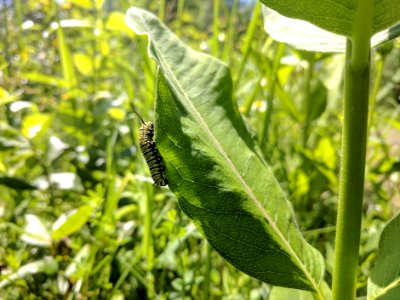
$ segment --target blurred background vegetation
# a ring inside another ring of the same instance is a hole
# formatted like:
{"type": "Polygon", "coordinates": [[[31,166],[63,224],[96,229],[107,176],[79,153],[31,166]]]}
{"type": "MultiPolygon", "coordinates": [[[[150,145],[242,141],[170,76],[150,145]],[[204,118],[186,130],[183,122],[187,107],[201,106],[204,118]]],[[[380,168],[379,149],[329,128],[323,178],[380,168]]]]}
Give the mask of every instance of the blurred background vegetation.
{"type": "MultiPolygon", "coordinates": [[[[174,196],[168,189],[153,186],[145,161],[138,150],[137,133],[140,124],[132,110],[138,111],[145,120],[153,120],[155,63],[147,57],[147,39],[134,34],[124,23],[124,14],[131,5],[145,8],[155,13],[186,43],[195,49],[215,56],[231,66],[236,101],[242,114],[259,138],[264,154],[294,206],[299,224],[308,241],[321,251],[326,259],[328,282],[332,266],[341,133],[341,110],[343,54],[305,53],[275,42],[264,32],[260,6],[255,1],[135,0],[64,0],[0,0],[0,299],[268,299],[271,287],[240,273],[218,256],[181,212],[174,196]]],[[[396,40],[373,51],[373,60],[366,184],[364,228],[360,255],[359,294],[364,294],[367,274],[375,259],[380,228],[400,209],[400,41],[396,40]]]]}

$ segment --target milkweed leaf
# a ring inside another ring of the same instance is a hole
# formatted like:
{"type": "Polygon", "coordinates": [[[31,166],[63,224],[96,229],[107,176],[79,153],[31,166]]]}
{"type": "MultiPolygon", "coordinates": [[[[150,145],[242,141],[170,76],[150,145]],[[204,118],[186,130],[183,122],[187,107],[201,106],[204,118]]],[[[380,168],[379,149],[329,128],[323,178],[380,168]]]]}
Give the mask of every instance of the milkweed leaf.
{"type": "Polygon", "coordinates": [[[221,62],[207,55],[194,51],[185,45],[152,14],[141,9],[130,8],[126,16],[126,22],[138,34],[146,34],[149,38],[149,53],[158,63],[161,69],[158,73],[157,84],[155,131],[155,140],[165,164],[165,175],[169,182],[169,187],[177,196],[180,206],[220,255],[240,270],[262,281],[276,285],[313,291],[321,294],[319,287],[324,271],[322,256],[303,239],[294,218],[292,208],[270,169],[259,154],[259,148],[252,137],[232,100],[232,81],[229,69],[221,62]]]}

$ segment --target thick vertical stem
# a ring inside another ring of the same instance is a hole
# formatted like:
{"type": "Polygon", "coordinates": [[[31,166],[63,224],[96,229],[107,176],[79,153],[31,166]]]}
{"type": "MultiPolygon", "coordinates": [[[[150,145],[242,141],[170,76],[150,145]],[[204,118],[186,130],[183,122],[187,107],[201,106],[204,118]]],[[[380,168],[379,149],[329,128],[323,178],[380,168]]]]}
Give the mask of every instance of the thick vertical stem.
{"type": "Polygon", "coordinates": [[[311,120],[311,112],[310,114],[312,102],[311,97],[311,84],[314,66],[315,58],[313,55],[309,55],[311,56],[307,56],[308,66],[307,70],[306,70],[304,87],[303,88],[304,92],[303,107],[304,122],[303,131],[303,145],[305,148],[309,137],[309,133],[311,120]]]}
{"type": "Polygon", "coordinates": [[[364,181],[367,134],[370,63],[370,43],[373,9],[373,0],[359,0],[355,20],[352,39],[347,41],[346,57],[345,80],[344,119],[342,142],[342,153],[339,194],[335,256],[333,280],[333,300],[356,299],[356,284],[358,265],[364,181]]]}
{"type": "Polygon", "coordinates": [[[147,291],[147,295],[149,299],[155,299],[154,288],[154,284],[155,284],[153,272],[152,272],[154,264],[154,249],[152,228],[153,226],[153,215],[154,193],[154,187],[149,184],[146,184],[147,196],[145,204],[145,211],[144,228],[142,244],[143,246],[143,254],[145,255],[146,259],[147,274],[146,275],[147,291]]]}

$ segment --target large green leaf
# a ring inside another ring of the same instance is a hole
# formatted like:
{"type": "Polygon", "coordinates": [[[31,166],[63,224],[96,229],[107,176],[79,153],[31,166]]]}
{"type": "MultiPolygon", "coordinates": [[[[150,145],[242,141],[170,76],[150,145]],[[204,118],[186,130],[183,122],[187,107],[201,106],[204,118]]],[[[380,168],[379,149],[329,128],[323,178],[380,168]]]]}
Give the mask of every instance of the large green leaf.
{"type": "MultiPolygon", "coordinates": [[[[292,18],[304,20],[309,22],[328,31],[341,35],[347,36],[351,37],[356,11],[356,6],[358,2],[362,5],[363,1],[351,0],[287,0],[283,1],[279,0],[260,0],[264,4],[283,15],[292,18]]],[[[400,0],[374,0],[374,12],[372,30],[373,34],[386,29],[400,21],[400,0]]]]}
{"type": "Polygon", "coordinates": [[[229,69],[219,61],[211,57],[192,50],[181,42],[152,14],[138,8],[130,8],[126,16],[126,23],[139,34],[146,34],[149,38],[149,53],[159,64],[161,70],[158,74],[156,107],[155,138],[166,167],[166,176],[169,181],[169,186],[178,198],[181,208],[191,219],[216,250],[227,260],[243,272],[270,284],[315,291],[321,294],[319,285],[324,272],[322,256],[303,239],[293,216],[292,208],[271,171],[259,154],[258,146],[248,131],[232,99],[232,82],[229,69]]]}
{"type": "Polygon", "coordinates": [[[378,250],[378,257],[374,268],[368,281],[368,299],[393,300],[400,299],[400,240],[399,236],[400,232],[400,214],[399,214],[387,224],[381,235],[378,250]]]}

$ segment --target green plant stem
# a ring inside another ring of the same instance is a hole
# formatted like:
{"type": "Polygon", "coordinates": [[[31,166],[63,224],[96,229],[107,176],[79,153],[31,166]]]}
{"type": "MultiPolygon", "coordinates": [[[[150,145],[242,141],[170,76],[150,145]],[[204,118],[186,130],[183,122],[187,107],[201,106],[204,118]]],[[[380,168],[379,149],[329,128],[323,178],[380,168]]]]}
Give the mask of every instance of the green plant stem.
{"type": "Polygon", "coordinates": [[[303,133],[303,146],[306,147],[309,136],[310,122],[311,124],[310,112],[312,103],[311,94],[311,83],[313,72],[315,62],[315,58],[313,54],[310,54],[310,55],[307,60],[308,62],[308,67],[306,71],[305,78],[304,87],[303,85],[304,90],[303,109],[304,120],[303,133]]]}
{"type": "Polygon", "coordinates": [[[152,227],[153,221],[152,217],[153,211],[154,193],[153,191],[154,187],[149,184],[146,184],[146,194],[145,211],[144,226],[143,243],[142,241],[143,249],[143,253],[146,257],[147,261],[147,270],[151,270],[153,266],[153,250],[152,227]]]}
{"type": "Polygon", "coordinates": [[[277,74],[278,70],[280,66],[281,59],[284,53],[285,47],[284,43],[279,43],[277,47],[276,54],[274,58],[272,69],[268,76],[268,81],[267,90],[268,94],[267,99],[267,108],[265,116],[263,123],[263,127],[261,139],[261,146],[263,151],[267,151],[266,150],[269,140],[269,127],[273,112],[273,99],[274,99],[276,83],[279,81],[277,74]]]}
{"type": "Polygon", "coordinates": [[[158,15],[159,19],[165,21],[165,12],[166,0],[161,0],[160,2],[158,15]]]}
{"type": "Polygon", "coordinates": [[[236,31],[237,33],[237,27],[236,29],[235,24],[237,19],[238,11],[239,0],[234,0],[232,5],[232,9],[229,16],[227,32],[226,39],[224,44],[224,48],[223,59],[227,61],[231,60],[231,55],[233,48],[235,36],[236,31]]]}
{"type": "Polygon", "coordinates": [[[148,287],[147,291],[147,295],[149,299],[154,299],[155,296],[154,291],[154,277],[152,271],[154,264],[153,233],[152,235],[153,221],[152,215],[153,215],[154,192],[154,188],[151,184],[146,184],[146,196],[145,208],[144,229],[142,245],[143,245],[143,253],[146,258],[146,266],[147,270],[146,279],[148,287]]]}
{"type": "Polygon", "coordinates": [[[116,164],[114,155],[115,151],[115,147],[118,135],[118,131],[117,128],[114,128],[112,133],[109,137],[107,141],[106,150],[106,163],[107,185],[107,189],[104,206],[103,218],[109,222],[113,219],[114,213],[118,205],[118,195],[116,191],[116,164]]]}
{"type": "Polygon", "coordinates": [[[212,52],[213,56],[218,57],[219,55],[219,39],[218,41],[219,35],[219,9],[220,5],[219,0],[214,0],[213,13],[213,29],[212,48],[212,52]]]}
{"type": "Polygon", "coordinates": [[[210,299],[211,289],[211,273],[212,269],[211,254],[211,248],[210,244],[206,241],[205,242],[205,265],[204,280],[203,299],[205,300],[210,299]]]}
{"type": "MultiPolygon", "coordinates": [[[[375,107],[379,90],[380,85],[381,87],[381,82],[383,74],[383,68],[386,57],[386,55],[381,55],[376,62],[375,67],[375,78],[371,94],[369,103],[370,111],[373,112],[375,111],[375,107]]],[[[371,130],[371,126],[372,126],[375,113],[370,113],[368,123],[368,135],[371,130]]]]}
{"type": "Polygon", "coordinates": [[[178,18],[182,23],[183,20],[183,15],[185,3],[185,0],[178,0],[177,14],[178,18]]]}
{"type": "Polygon", "coordinates": [[[235,89],[237,88],[240,82],[241,77],[243,73],[244,67],[245,66],[249,56],[251,48],[251,44],[254,39],[259,18],[261,11],[261,3],[257,2],[254,7],[251,20],[248,27],[242,48],[243,49],[242,53],[243,53],[241,60],[237,77],[235,81],[234,88],[235,89]]]}
{"type": "Polygon", "coordinates": [[[5,0],[3,0],[2,3],[4,9],[3,18],[4,22],[5,36],[3,40],[4,44],[4,54],[5,60],[7,63],[7,68],[4,69],[7,71],[6,75],[10,78],[14,77],[13,76],[12,64],[10,52],[10,46],[9,41],[10,35],[9,28],[8,24],[9,18],[8,6],[5,0]]]}
{"type": "Polygon", "coordinates": [[[364,179],[367,133],[369,86],[370,62],[370,41],[372,24],[373,0],[359,0],[353,30],[352,39],[347,41],[346,54],[345,82],[344,119],[342,142],[342,155],[340,177],[337,224],[336,244],[333,278],[333,300],[355,299],[356,293],[356,284],[359,254],[364,179]]]}

